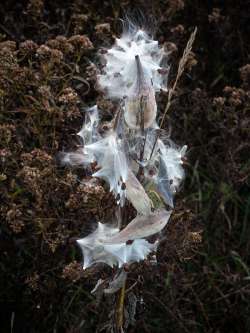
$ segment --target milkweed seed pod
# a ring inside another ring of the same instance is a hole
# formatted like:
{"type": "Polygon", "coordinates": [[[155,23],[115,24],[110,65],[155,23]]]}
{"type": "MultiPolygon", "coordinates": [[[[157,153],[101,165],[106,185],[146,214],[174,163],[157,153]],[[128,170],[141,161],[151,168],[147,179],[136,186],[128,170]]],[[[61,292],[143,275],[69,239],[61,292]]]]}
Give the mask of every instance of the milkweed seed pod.
{"type": "Polygon", "coordinates": [[[126,196],[138,213],[142,215],[149,215],[151,212],[151,202],[148,196],[143,187],[136,177],[131,170],[128,175],[128,177],[126,185],[126,196]]]}
{"type": "Polygon", "coordinates": [[[187,147],[186,145],[181,148],[177,147],[169,138],[166,144],[160,139],[158,139],[156,144],[155,151],[150,161],[146,166],[144,172],[147,184],[147,188],[151,188],[160,195],[164,203],[174,209],[174,196],[181,184],[184,178],[185,174],[183,166],[183,159],[186,153],[187,147]]]}
{"type": "MultiPolygon", "coordinates": [[[[168,137],[164,138],[156,121],[157,107],[155,94],[161,90],[167,90],[166,85],[168,70],[168,66],[164,64],[167,54],[163,48],[144,31],[131,25],[116,41],[114,46],[105,53],[106,64],[102,74],[98,76],[99,85],[106,92],[108,97],[117,100],[119,105],[118,110],[110,122],[107,130],[101,130],[97,106],[86,110],[84,125],[78,134],[82,139],[83,143],[76,152],[64,154],[64,163],[86,167],[90,164],[89,168],[92,172],[92,176],[104,179],[109,186],[119,205],[115,226],[98,223],[96,230],[87,236],[77,241],[81,248],[84,259],[84,269],[98,263],[103,263],[113,267],[119,267],[146,259],[148,255],[157,249],[158,240],[152,245],[146,238],[160,233],[168,223],[174,206],[174,195],[184,177],[183,160],[187,147],[177,148],[168,137]],[[135,209],[137,214],[130,222],[126,220],[126,214],[120,214],[130,207],[125,205],[127,199],[135,209]],[[166,205],[172,209],[167,210],[166,205]]],[[[116,292],[124,282],[127,274],[124,267],[123,273],[115,277],[105,293],[111,293],[116,292]]],[[[91,180],[86,179],[87,185],[91,180]]]]}
{"type": "Polygon", "coordinates": [[[142,66],[139,55],[135,55],[136,71],[136,79],[130,90],[128,95],[125,100],[125,112],[124,117],[127,124],[130,128],[135,129],[139,129],[143,130],[151,126],[155,120],[156,116],[157,108],[155,97],[155,94],[152,83],[150,79],[147,75],[142,66]]]}
{"type": "Polygon", "coordinates": [[[148,237],[155,234],[160,232],[166,225],[171,215],[172,211],[168,211],[164,209],[159,209],[147,216],[139,215],[132,220],[128,225],[117,234],[110,237],[110,238],[104,241],[107,243],[119,243],[126,242],[132,240],[148,237]]]}

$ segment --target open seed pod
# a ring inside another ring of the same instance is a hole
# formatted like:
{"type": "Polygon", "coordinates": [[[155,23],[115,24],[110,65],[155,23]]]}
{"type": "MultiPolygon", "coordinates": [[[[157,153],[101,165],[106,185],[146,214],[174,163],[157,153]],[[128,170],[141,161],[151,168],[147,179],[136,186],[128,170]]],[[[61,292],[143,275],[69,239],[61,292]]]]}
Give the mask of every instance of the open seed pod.
{"type": "Polygon", "coordinates": [[[130,128],[135,129],[141,129],[143,130],[151,126],[155,120],[156,116],[157,108],[154,89],[151,81],[146,71],[142,66],[139,55],[135,55],[136,73],[136,82],[131,88],[127,97],[125,101],[125,112],[124,117],[127,124],[130,128]]]}

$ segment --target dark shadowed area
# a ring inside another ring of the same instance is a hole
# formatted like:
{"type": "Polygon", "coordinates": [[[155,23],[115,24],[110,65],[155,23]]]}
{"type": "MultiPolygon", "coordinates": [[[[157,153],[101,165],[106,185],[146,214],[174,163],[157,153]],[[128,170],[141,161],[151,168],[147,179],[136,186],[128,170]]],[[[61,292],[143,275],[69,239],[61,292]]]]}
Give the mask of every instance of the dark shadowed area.
{"type": "MultiPolygon", "coordinates": [[[[99,265],[83,272],[81,253],[74,240],[95,229],[96,221],[110,222],[115,201],[103,181],[94,179],[87,183],[83,181],[91,177],[84,169],[61,167],[59,152],[75,149],[80,142],[76,134],[80,129],[84,118],[85,107],[97,104],[101,111],[102,119],[109,121],[118,106],[103,97],[96,84],[97,75],[101,68],[101,49],[111,46],[122,29],[121,18],[127,13],[144,24],[160,43],[166,45],[171,52],[168,60],[171,65],[169,85],[173,83],[180,58],[192,31],[197,25],[198,31],[186,69],[179,83],[164,125],[176,143],[189,146],[185,163],[186,179],[175,200],[176,206],[170,222],[161,235],[162,240],[157,253],[157,265],[146,261],[131,266],[127,286],[133,286],[126,300],[127,307],[137,304],[133,319],[129,322],[126,332],[165,333],[250,333],[250,88],[250,1],[168,0],[136,1],[60,0],[32,0],[26,1],[2,0],[0,6],[0,265],[0,303],[1,333],[65,332],[70,333],[108,332],[107,325],[114,304],[111,298],[97,299],[90,293],[98,280],[114,273],[111,268],[99,265]]],[[[168,96],[163,93],[158,96],[158,117],[162,117],[168,96]]]]}

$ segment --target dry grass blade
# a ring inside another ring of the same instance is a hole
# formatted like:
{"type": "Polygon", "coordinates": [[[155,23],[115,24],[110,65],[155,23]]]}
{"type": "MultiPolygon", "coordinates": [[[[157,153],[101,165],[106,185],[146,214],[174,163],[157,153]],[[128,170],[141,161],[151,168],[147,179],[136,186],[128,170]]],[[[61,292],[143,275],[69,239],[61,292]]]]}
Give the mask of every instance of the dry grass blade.
{"type": "Polygon", "coordinates": [[[182,57],[180,60],[178,68],[177,74],[173,87],[169,89],[168,97],[168,101],[160,124],[160,128],[162,128],[166,114],[168,111],[171,105],[171,102],[173,94],[176,88],[178,82],[183,73],[192,48],[196,35],[197,31],[197,27],[196,26],[194,30],[191,34],[185,49],[184,50],[182,57]]]}
{"type": "MultiPolygon", "coordinates": [[[[192,32],[185,48],[181,59],[180,60],[176,77],[172,88],[169,89],[168,95],[168,99],[164,112],[161,122],[159,127],[162,128],[166,115],[171,105],[172,97],[176,89],[177,85],[178,82],[183,73],[193,45],[196,35],[197,31],[197,27],[196,26],[193,32],[192,32]]],[[[156,137],[152,150],[150,157],[151,158],[153,154],[155,147],[156,144],[159,137],[160,132],[159,132],[156,137]]]]}

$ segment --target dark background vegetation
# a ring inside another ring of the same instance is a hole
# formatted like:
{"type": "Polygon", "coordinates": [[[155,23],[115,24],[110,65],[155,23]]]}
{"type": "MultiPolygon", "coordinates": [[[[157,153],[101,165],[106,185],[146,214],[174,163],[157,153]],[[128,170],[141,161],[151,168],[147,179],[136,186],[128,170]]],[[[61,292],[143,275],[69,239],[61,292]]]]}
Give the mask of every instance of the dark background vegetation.
{"type": "MultiPolygon", "coordinates": [[[[174,77],[179,59],[191,32],[197,26],[198,32],[194,47],[165,123],[172,133],[172,138],[180,144],[188,144],[189,152],[185,165],[187,176],[183,187],[176,199],[176,208],[172,219],[165,231],[157,256],[158,264],[153,266],[146,262],[135,266],[129,280],[129,285],[140,279],[133,291],[140,301],[137,305],[136,323],[128,328],[127,332],[241,332],[250,332],[250,227],[249,222],[250,200],[249,185],[250,163],[250,94],[249,90],[250,68],[250,1],[168,0],[138,1],[86,1],[82,0],[60,1],[29,0],[21,1],[2,0],[0,6],[0,180],[1,198],[0,219],[0,302],[1,332],[95,332],[107,320],[110,306],[106,298],[98,305],[90,292],[98,278],[112,274],[112,270],[94,268],[82,273],[80,252],[74,240],[93,229],[95,220],[108,221],[114,203],[101,182],[93,181],[89,185],[81,181],[89,177],[83,170],[62,168],[56,158],[59,151],[76,148],[78,142],[75,134],[81,127],[85,107],[97,103],[105,120],[110,118],[117,106],[104,99],[96,86],[96,74],[101,62],[98,53],[102,47],[109,47],[121,30],[120,18],[129,10],[140,9],[155,30],[156,38],[173,50],[169,60],[171,64],[170,84],[174,77]]],[[[159,98],[159,116],[163,112],[167,97],[162,94],[159,98]]]]}

